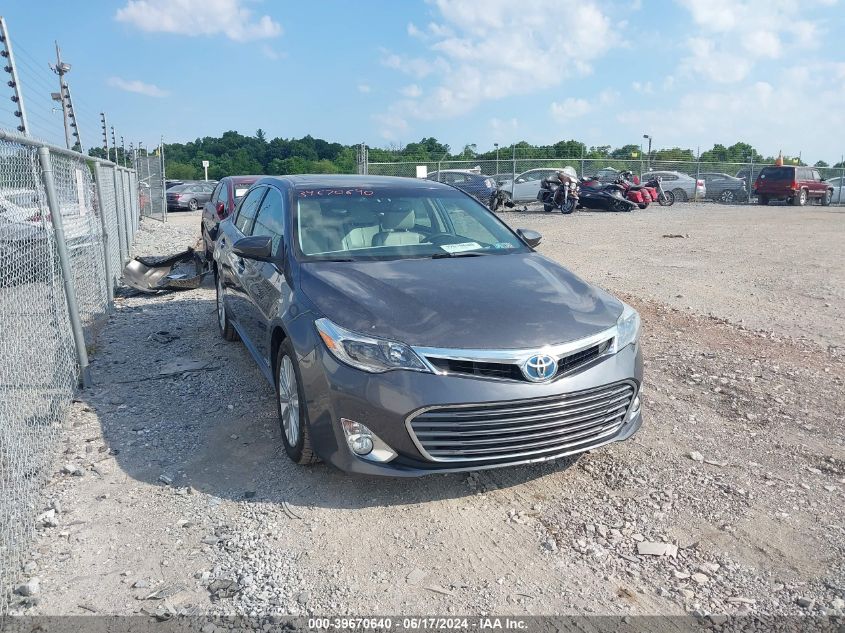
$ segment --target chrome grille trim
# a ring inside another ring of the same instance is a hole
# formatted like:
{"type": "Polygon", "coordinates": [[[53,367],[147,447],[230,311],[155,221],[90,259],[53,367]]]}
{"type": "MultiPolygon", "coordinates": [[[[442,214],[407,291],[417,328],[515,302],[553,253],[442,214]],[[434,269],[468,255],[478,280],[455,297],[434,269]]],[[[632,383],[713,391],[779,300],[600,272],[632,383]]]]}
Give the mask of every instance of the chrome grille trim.
{"type": "Polygon", "coordinates": [[[413,346],[412,348],[432,372],[439,375],[470,376],[487,380],[496,380],[514,382],[513,378],[490,376],[481,376],[471,373],[450,371],[437,366],[429,359],[437,359],[475,363],[489,363],[522,366],[526,360],[538,353],[547,354],[554,357],[559,361],[595,346],[608,343],[605,350],[597,356],[555,377],[553,381],[602,359],[616,352],[614,341],[617,335],[616,325],[606,330],[579,340],[560,344],[548,345],[541,348],[523,349],[456,349],[413,346]]]}
{"type": "Polygon", "coordinates": [[[563,451],[610,440],[623,426],[637,391],[636,383],[626,381],[591,389],[532,400],[427,407],[411,414],[406,420],[406,429],[422,456],[433,462],[469,462],[487,460],[515,460],[540,454],[563,451]]]}

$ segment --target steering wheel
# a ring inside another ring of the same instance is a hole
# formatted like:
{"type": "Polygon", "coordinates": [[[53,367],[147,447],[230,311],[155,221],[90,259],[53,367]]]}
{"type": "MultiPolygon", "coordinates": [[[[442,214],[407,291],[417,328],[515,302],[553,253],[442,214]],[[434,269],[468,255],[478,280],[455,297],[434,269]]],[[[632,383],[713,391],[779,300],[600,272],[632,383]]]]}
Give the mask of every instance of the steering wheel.
{"type": "Polygon", "coordinates": [[[435,233],[429,236],[428,237],[428,241],[433,244],[439,246],[443,244],[455,243],[454,241],[457,237],[456,235],[440,232],[442,233],[435,233]]]}

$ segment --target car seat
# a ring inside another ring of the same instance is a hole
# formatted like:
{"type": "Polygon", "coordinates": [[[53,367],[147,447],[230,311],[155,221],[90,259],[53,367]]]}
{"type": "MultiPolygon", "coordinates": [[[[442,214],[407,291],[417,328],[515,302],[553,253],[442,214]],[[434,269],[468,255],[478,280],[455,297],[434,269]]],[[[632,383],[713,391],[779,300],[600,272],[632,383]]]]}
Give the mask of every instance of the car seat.
{"type": "Polygon", "coordinates": [[[384,213],[381,222],[381,231],[375,234],[372,240],[372,246],[388,246],[420,244],[423,240],[423,234],[412,230],[415,225],[415,214],[410,205],[400,204],[384,213]]]}

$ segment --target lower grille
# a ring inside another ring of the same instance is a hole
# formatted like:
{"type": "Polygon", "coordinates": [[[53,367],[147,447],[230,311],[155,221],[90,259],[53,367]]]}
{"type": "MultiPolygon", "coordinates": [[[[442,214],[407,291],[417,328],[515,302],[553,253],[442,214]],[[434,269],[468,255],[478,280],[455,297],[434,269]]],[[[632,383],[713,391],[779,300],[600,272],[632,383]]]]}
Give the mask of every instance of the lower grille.
{"type": "Polygon", "coordinates": [[[442,462],[481,461],[506,461],[584,449],[611,439],[622,426],[636,390],[634,383],[622,382],[597,388],[550,397],[529,400],[432,408],[410,417],[407,426],[419,449],[429,460],[442,462]]]}

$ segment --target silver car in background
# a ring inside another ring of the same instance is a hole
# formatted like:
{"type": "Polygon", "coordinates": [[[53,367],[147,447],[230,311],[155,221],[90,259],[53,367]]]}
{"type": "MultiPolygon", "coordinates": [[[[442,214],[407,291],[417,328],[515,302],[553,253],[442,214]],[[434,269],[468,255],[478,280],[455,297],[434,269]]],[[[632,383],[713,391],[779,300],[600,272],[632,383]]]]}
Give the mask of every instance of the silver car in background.
{"type": "Polygon", "coordinates": [[[543,179],[553,176],[558,172],[563,170],[565,166],[556,166],[552,167],[547,167],[531,169],[517,175],[516,180],[503,180],[499,185],[501,190],[514,202],[523,202],[536,201],[543,179]]]}
{"type": "Polygon", "coordinates": [[[681,172],[675,171],[649,171],[642,175],[641,180],[644,182],[656,177],[661,178],[663,188],[674,193],[676,201],[683,202],[690,200],[703,199],[706,195],[706,185],[703,178],[697,179],[681,172]]]}

